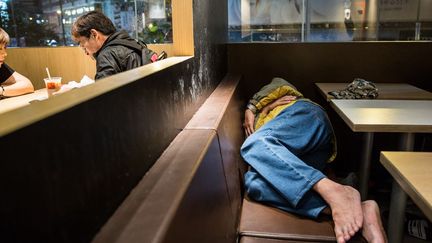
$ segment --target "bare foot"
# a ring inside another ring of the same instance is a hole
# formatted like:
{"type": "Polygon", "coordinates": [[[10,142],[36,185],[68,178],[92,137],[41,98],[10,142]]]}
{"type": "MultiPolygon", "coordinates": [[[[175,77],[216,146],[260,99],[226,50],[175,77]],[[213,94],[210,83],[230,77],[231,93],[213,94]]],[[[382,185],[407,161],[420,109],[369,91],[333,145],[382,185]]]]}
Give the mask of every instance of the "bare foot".
{"type": "Polygon", "coordinates": [[[376,202],[371,200],[362,202],[363,216],[364,223],[363,224],[362,234],[365,239],[370,243],[387,243],[387,239],[381,220],[378,206],[376,202]]]}
{"type": "Polygon", "coordinates": [[[363,224],[363,216],[360,195],[358,191],[351,187],[342,185],[334,182],[326,178],[324,178],[314,185],[314,190],[318,192],[329,205],[331,209],[333,220],[335,225],[334,229],[336,237],[338,243],[344,243],[347,241],[359,231],[363,224]]]}

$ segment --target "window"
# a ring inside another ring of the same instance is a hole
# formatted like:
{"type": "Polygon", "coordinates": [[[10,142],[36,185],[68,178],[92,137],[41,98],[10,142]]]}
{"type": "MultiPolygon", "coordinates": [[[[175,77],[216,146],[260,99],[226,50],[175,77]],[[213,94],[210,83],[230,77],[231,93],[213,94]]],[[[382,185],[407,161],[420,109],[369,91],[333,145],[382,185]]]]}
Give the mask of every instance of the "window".
{"type": "Polygon", "coordinates": [[[72,40],[70,31],[73,23],[77,17],[86,12],[97,10],[101,11],[110,18],[118,29],[125,29],[131,36],[151,44],[160,43],[172,43],[172,21],[171,0],[111,0],[107,1],[99,0],[41,0],[37,1],[31,0],[0,0],[0,26],[8,32],[11,38],[10,46],[64,46],[75,45],[72,40]]]}
{"type": "Polygon", "coordinates": [[[229,12],[229,42],[318,42],[351,41],[388,41],[411,40],[432,40],[432,1],[428,0],[228,0],[229,12]]]}

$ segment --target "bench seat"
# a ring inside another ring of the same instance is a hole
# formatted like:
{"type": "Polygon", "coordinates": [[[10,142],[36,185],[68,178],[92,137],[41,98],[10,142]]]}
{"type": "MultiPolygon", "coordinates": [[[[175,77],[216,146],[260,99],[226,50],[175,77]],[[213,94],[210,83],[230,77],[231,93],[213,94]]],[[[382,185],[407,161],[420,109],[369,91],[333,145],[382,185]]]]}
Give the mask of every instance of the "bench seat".
{"type": "MultiPolygon", "coordinates": [[[[244,198],[239,227],[239,235],[242,237],[253,237],[250,239],[244,239],[244,241],[250,243],[255,242],[270,243],[269,239],[285,240],[282,242],[294,242],[298,241],[305,242],[336,242],[331,219],[322,217],[317,220],[310,219],[302,217],[268,206],[244,198]]],[[[360,235],[356,235],[350,242],[366,242],[360,235]]]]}
{"type": "Polygon", "coordinates": [[[315,240],[323,242],[334,242],[335,238],[331,220],[324,220],[316,221],[311,219],[303,218],[297,216],[283,211],[273,207],[268,206],[252,201],[248,199],[244,199],[239,228],[239,234],[243,236],[251,236],[282,239],[297,240],[315,240]]]}
{"type": "Polygon", "coordinates": [[[275,239],[268,238],[254,237],[244,236],[240,238],[240,243],[310,243],[314,242],[316,243],[318,241],[301,241],[293,240],[275,239]]]}

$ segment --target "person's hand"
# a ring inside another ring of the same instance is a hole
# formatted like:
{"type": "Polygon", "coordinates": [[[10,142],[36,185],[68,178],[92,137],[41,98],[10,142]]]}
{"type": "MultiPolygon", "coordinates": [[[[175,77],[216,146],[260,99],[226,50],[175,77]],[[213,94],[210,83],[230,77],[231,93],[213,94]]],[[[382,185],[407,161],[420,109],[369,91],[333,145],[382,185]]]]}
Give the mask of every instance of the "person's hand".
{"type": "Polygon", "coordinates": [[[295,96],[287,95],[280,98],[269,104],[262,109],[261,113],[263,113],[263,115],[266,115],[272,110],[278,106],[287,104],[297,99],[297,97],[295,96]]]}
{"type": "Polygon", "coordinates": [[[243,126],[246,136],[250,136],[254,131],[254,125],[255,115],[251,110],[247,109],[245,111],[245,119],[243,125],[243,126]]]}

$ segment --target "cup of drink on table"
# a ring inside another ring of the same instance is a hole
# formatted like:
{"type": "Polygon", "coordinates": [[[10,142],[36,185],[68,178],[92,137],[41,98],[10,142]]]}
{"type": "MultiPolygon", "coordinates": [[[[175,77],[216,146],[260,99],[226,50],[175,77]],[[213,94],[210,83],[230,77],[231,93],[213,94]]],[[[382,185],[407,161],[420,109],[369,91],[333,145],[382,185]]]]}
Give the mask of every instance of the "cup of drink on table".
{"type": "Polygon", "coordinates": [[[60,90],[62,84],[61,81],[62,78],[60,77],[51,77],[50,73],[48,68],[46,68],[46,73],[47,71],[48,78],[44,78],[44,81],[46,86],[48,97],[48,98],[52,96],[54,92],[56,92],[60,90]]]}
{"type": "Polygon", "coordinates": [[[49,78],[44,78],[44,79],[46,86],[48,97],[48,98],[52,96],[54,92],[56,92],[60,90],[61,86],[61,77],[53,77],[49,78]]]}

